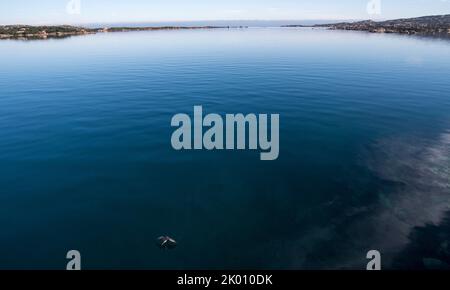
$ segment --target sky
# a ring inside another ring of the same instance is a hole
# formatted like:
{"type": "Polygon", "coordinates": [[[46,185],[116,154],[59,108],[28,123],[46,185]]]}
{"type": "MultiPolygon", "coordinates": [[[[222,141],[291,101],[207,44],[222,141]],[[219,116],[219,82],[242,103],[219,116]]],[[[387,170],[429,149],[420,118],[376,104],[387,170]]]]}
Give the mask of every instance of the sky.
{"type": "Polygon", "coordinates": [[[371,19],[388,19],[443,14],[450,14],[450,0],[307,0],[165,0],[25,0],[0,0],[0,24],[81,24],[85,23],[144,22],[224,20],[344,20],[371,19]]]}

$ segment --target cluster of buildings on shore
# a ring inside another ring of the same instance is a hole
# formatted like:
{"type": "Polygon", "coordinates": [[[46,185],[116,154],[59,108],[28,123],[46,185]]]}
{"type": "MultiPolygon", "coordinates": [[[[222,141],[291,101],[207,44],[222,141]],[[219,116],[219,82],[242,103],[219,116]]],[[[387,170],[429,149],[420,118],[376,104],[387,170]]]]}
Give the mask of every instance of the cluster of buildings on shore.
{"type": "Polygon", "coordinates": [[[54,37],[54,38],[71,36],[74,35],[80,35],[93,33],[91,31],[81,28],[65,26],[59,27],[50,27],[42,26],[44,27],[21,26],[0,26],[0,39],[24,39],[22,40],[31,39],[44,39],[54,37]]]}
{"type": "Polygon", "coordinates": [[[394,33],[411,34],[434,35],[438,34],[441,35],[450,35],[450,15],[444,15],[440,16],[432,16],[408,19],[402,19],[380,22],[370,21],[372,20],[350,23],[340,23],[329,25],[330,29],[343,30],[349,30],[366,31],[376,33],[394,33]]]}
{"type": "Polygon", "coordinates": [[[450,28],[444,27],[426,27],[410,25],[373,25],[369,23],[354,23],[352,24],[340,24],[332,25],[330,29],[343,30],[347,30],[366,31],[374,33],[391,33],[414,34],[450,34],[450,28]]]}

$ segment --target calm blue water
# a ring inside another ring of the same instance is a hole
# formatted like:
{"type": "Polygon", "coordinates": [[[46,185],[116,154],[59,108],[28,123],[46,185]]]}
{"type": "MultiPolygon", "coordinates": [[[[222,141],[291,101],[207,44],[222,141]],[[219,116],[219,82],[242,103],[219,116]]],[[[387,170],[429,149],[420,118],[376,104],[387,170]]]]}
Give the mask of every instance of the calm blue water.
{"type": "Polygon", "coordinates": [[[34,41],[0,41],[0,268],[65,268],[67,250],[76,249],[82,253],[82,267],[92,269],[311,269],[348,268],[365,269],[367,250],[381,250],[384,268],[422,268],[432,263],[449,263],[450,185],[450,41],[441,39],[304,29],[261,28],[257,29],[140,32],[90,35],[58,40],[34,41]],[[172,115],[179,113],[192,113],[194,105],[202,105],[205,113],[280,113],[280,158],[271,162],[259,161],[259,152],[247,151],[174,151],[170,144],[172,115]],[[155,246],[155,238],[167,234],[179,241],[176,251],[162,251],[155,246]]]}

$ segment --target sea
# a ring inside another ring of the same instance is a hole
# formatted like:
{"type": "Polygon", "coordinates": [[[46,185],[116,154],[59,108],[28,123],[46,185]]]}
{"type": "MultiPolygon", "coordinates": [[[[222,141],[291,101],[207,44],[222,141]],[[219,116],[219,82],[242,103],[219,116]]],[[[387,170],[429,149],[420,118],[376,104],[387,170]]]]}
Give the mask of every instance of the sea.
{"type": "Polygon", "coordinates": [[[0,40],[0,269],[66,269],[68,250],[80,251],[82,269],[296,269],[366,269],[369,250],[379,251],[383,269],[448,269],[450,260],[450,40],[439,38],[307,28],[251,27],[243,28],[104,33],[60,39],[0,40]],[[204,114],[279,114],[279,159],[262,162],[256,150],[173,150],[171,118],[180,113],[192,116],[194,106],[202,106],[204,114]],[[177,241],[177,247],[171,250],[158,248],[157,239],[166,235],[177,241]]]}

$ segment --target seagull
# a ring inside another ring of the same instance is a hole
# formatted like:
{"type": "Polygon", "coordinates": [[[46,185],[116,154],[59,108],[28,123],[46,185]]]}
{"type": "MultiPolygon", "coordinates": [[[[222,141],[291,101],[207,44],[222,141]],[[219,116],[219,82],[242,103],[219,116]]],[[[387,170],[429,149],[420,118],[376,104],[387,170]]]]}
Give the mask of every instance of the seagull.
{"type": "Polygon", "coordinates": [[[157,237],[157,242],[158,246],[162,249],[173,249],[177,246],[177,242],[172,238],[168,236],[162,236],[158,238],[157,237]]]}

